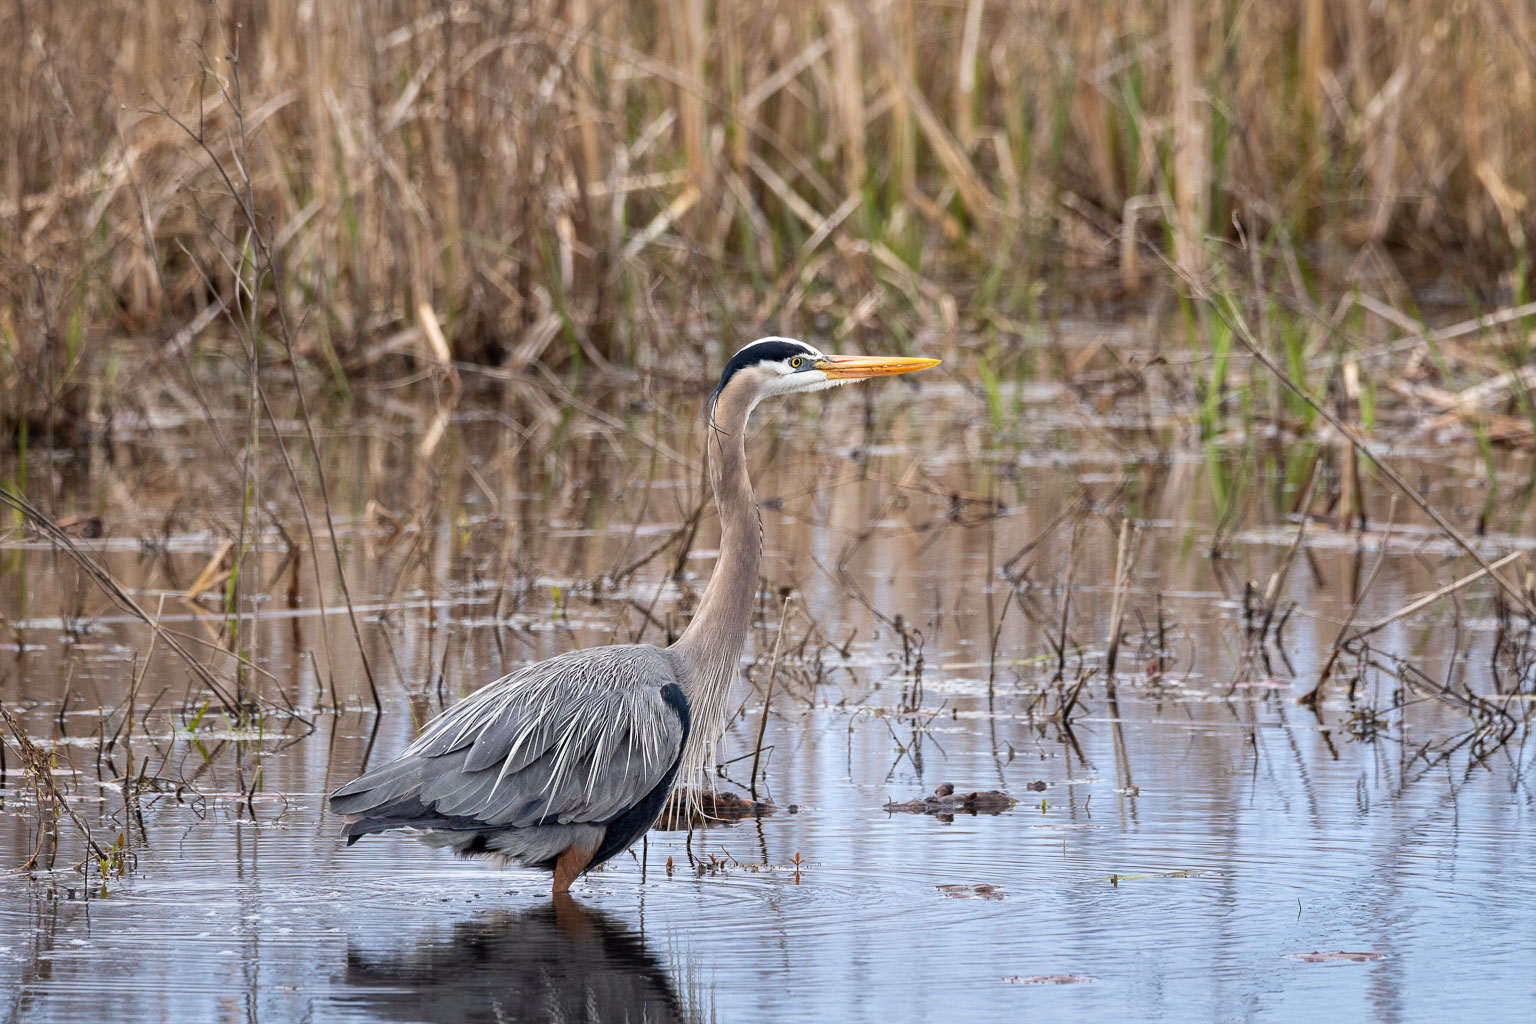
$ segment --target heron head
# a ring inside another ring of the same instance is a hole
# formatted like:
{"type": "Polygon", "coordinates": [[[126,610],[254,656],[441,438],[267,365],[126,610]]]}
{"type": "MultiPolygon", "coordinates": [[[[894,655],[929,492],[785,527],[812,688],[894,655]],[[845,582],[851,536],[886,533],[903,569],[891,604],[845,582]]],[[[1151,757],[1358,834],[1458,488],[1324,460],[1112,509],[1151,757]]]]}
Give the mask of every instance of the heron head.
{"type": "Polygon", "coordinates": [[[941,360],[921,357],[827,355],[804,341],[781,337],[767,337],[750,343],[735,353],[727,363],[717,387],[705,404],[706,418],[728,388],[743,389],[748,399],[748,409],[769,396],[818,391],[870,377],[904,374],[938,365],[941,360]]]}

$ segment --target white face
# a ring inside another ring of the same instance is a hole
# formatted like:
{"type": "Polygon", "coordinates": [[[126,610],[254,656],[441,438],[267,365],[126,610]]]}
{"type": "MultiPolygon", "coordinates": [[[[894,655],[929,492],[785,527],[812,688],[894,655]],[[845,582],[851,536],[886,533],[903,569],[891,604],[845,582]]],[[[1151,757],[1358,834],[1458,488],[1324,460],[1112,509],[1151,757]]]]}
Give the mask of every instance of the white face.
{"type": "Polygon", "coordinates": [[[766,358],[752,368],[762,376],[758,400],[771,396],[815,392],[851,382],[849,378],[831,379],[815,365],[827,358],[820,350],[802,341],[775,336],[757,340],[740,350],[734,358],[751,355],[752,348],[764,346],[766,358]],[[782,351],[785,346],[793,346],[797,351],[788,354],[782,351]]]}
{"type": "Polygon", "coordinates": [[[704,404],[706,419],[713,425],[715,409],[723,394],[738,396],[736,402],[746,402],[745,415],[765,397],[819,391],[855,380],[909,373],[938,365],[941,360],[923,357],[828,355],[800,340],[770,336],[755,341],[739,350],[728,360],[717,387],[704,404]]]}
{"type": "Polygon", "coordinates": [[[737,417],[747,415],[765,397],[819,391],[854,380],[908,373],[938,365],[941,360],[923,357],[828,355],[800,340],[769,336],[741,348],[727,361],[718,386],[705,403],[705,418],[713,425],[715,408],[723,395],[736,396],[737,403],[745,403],[745,413],[740,412],[741,404],[734,405],[737,417]]]}

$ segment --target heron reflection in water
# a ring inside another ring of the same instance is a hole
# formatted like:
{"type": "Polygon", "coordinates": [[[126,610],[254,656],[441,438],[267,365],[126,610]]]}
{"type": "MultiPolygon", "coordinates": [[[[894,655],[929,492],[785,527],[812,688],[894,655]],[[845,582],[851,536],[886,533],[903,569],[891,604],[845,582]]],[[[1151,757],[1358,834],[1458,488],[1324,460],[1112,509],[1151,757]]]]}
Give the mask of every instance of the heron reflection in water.
{"type": "Polygon", "coordinates": [[[671,647],[632,644],[573,651],[513,672],[479,690],[429,723],[404,754],[338,789],[330,798],[331,811],[343,815],[349,845],[365,834],[407,828],[426,841],[471,857],[479,855],[553,871],[553,893],[565,893],[577,877],[625,850],[652,826],[677,779],[691,786],[701,783],[726,722],[728,694],[753,617],[761,556],[761,524],[746,466],[745,429],[753,408],[766,397],[811,392],[862,379],[913,372],[939,363],[928,358],[827,355],[801,341],[775,337],[756,341],[733,354],[704,408],[707,459],[721,525],[720,555],[692,620],[671,647]]]}
{"type": "Polygon", "coordinates": [[[643,938],[616,919],[565,896],[521,912],[496,911],[455,925],[449,937],[422,940],[404,953],[375,957],[350,949],[344,983],[356,989],[341,998],[381,1019],[464,1024],[519,1022],[618,1021],[653,1024],[700,1020],[709,1016],[679,999],[665,965],[646,948],[643,938]]]}

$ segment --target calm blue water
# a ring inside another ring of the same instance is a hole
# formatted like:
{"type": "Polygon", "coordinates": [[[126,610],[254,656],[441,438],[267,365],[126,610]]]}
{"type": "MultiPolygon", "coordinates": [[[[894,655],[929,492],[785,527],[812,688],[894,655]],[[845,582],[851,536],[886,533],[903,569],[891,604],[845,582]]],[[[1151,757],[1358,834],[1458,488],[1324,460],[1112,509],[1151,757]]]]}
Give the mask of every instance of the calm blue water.
{"type": "Polygon", "coordinates": [[[1535,992],[1532,794],[1505,757],[1488,769],[1406,762],[1397,745],[1346,743],[1332,757],[1309,715],[1283,725],[1273,700],[1155,706],[1122,701],[1123,723],[1094,717],[1077,725],[1079,753],[1011,719],[998,722],[998,738],[1017,752],[1001,769],[973,731],[936,732],[925,741],[923,778],[896,757],[889,732],[837,710],[798,711],[772,723],[775,798],[800,810],[694,834],[693,855],[723,865],[700,876],[689,869],[684,833],[652,833],[645,871],[628,857],[579,884],[576,904],[556,914],[540,875],[489,870],[390,836],[343,849],[319,809],[326,762],[297,751],[273,756],[291,785],[285,804],[257,803],[254,823],[235,800],[153,808],[138,871],[86,901],[73,873],[0,880],[0,966],[12,1020],[839,1020],[876,1022],[1126,1016],[1138,1019],[1522,1020],[1535,992]],[[955,819],[881,813],[887,795],[916,796],[940,776],[1005,787],[1026,799],[1005,814],[955,819]],[[1315,951],[1377,952],[1374,962],[1312,965],[1285,957],[1315,951]],[[938,886],[996,885],[1003,899],[954,898],[938,886]],[[1018,984],[1012,978],[1082,975],[1095,980],[1067,985],[1018,984]]]}
{"type": "MultiPolygon", "coordinates": [[[[697,476],[684,466],[657,474],[647,445],[593,441],[583,464],[522,480],[472,438],[449,453],[446,496],[386,438],[338,448],[342,537],[385,713],[316,711],[334,679],[352,709],[366,691],[344,616],[315,618],[306,563],[296,610],[284,608],[283,546],[264,534],[254,562],[272,588],[251,631],[264,693],[290,699],[315,729],[271,715],[260,733],[231,734],[215,712],[179,734],[203,699],[161,650],[139,688],[134,733],[98,759],[150,644],[41,545],[13,538],[0,596],[15,644],[0,668],[0,696],[59,757],[61,784],[102,843],[124,834],[136,860],[122,877],[82,883],[79,834],[65,821],[53,867],[0,875],[0,1021],[842,1021],[878,1024],[956,1020],[1523,1021],[1536,1003],[1536,809],[1525,697],[1506,704],[1522,724],[1509,742],[1474,762],[1470,716],[1398,683],[1373,668],[1354,706],[1336,689],[1319,718],[1298,707],[1383,539],[1317,531],[1284,592],[1297,606],[1268,665],[1243,643],[1241,581],[1265,581],[1295,529],[1259,490],[1244,501],[1219,564],[1206,557],[1217,517],[1209,467],[1087,446],[1049,466],[1035,460],[1043,440],[978,457],[963,426],[934,431],[885,411],[869,460],[803,450],[813,418],[770,421],[756,441],[771,585],[797,594],[766,737],[765,778],[779,814],[693,833],[665,832],[578,884],[574,902],[552,906],[546,876],[467,863],[393,835],[343,848],[322,794],[409,743],[416,715],[526,659],[657,630],[635,608],[674,624],[686,599],[658,562],[595,597],[581,582],[666,538],[697,500],[697,476]],[[1119,513],[1144,524],[1115,700],[1097,677],[1084,691],[1070,732],[1054,720],[1052,643],[1060,627],[1067,562],[1075,557],[1069,642],[1091,668],[1102,655],[1119,513]],[[1127,471],[1137,480],[1135,505],[1107,504],[1071,530],[1046,536],[1009,611],[997,569],[1090,486],[1107,495],[1127,471]],[[883,812],[886,801],[917,799],[941,782],[1014,794],[1009,812],[951,820],[883,812]],[[921,715],[901,715],[913,681],[898,638],[839,581],[839,562],[872,605],[923,631],[921,715]],[[415,547],[363,513],[365,494],[399,511],[435,496],[448,509],[415,547]],[[1149,680],[1159,593],[1172,678],[1149,680]],[[131,770],[157,782],[129,809],[113,780],[131,770]],[[1372,953],[1364,962],[1307,963],[1297,954],[1372,953]],[[498,494],[494,505],[465,480],[468,465],[498,494]],[[997,520],[976,513],[989,493],[1006,508],[997,520]]],[[[184,517],[160,550],[144,548],[174,501],[145,484],[143,516],[115,521],[91,550],[181,631],[217,641],[221,619],[198,620],[175,596],[200,572],[228,522],[184,517]]],[[[1413,660],[1432,678],[1490,693],[1495,619],[1486,585],[1472,586],[1455,618],[1440,608],[1381,632],[1380,649],[1413,660]]],[[[1406,515],[1357,619],[1368,623],[1466,570],[1406,515]]],[[[10,750],[0,813],[0,865],[13,869],[38,849],[37,803],[10,750]]],[[[747,657],[762,657],[724,746],[730,758],[752,751],[778,609],[771,595],[747,657]]],[[[1489,534],[1490,555],[1530,533],[1524,509],[1512,506],[1489,534]]],[[[693,424],[655,419],[643,429],[688,453],[693,424]]],[[[687,566],[695,588],[711,566],[708,523],[687,566]]],[[[1429,461],[1418,468],[1443,495],[1457,467],[1429,461]]],[[[734,762],[722,786],[744,789],[748,762],[734,762]]],[[[61,498],[90,506],[89,478],[61,498]]]]}

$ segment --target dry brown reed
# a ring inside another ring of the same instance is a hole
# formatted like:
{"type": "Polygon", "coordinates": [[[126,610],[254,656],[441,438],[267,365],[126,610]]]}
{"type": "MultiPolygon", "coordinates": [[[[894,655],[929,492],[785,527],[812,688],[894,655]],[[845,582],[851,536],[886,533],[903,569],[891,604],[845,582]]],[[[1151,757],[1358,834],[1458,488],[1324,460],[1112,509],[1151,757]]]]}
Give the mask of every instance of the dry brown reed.
{"type": "Polygon", "coordinates": [[[391,353],[521,365],[655,360],[695,347],[699,324],[764,319],[838,336],[872,327],[900,337],[1022,309],[1091,280],[1136,285],[1148,240],[1193,269],[1235,228],[1303,244],[1311,261],[1368,245],[1399,266],[1474,268],[1452,287],[1525,292],[1536,156],[1528,127],[1536,117],[1527,7],[1409,0],[1391,5],[1134,3],[1109,7],[1052,0],[1013,4],[949,0],[685,0],[679,3],[276,0],[203,4],[17,1],[0,12],[7,88],[0,115],[0,420],[89,419],[107,363],[101,340],[136,335],[165,356],[219,352],[220,340],[200,336],[246,297],[263,325],[285,306],[299,312],[295,356],[343,377],[391,353]],[[249,201],[271,246],[271,267],[260,266],[241,202],[249,201]],[[235,197],[215,165],[248,161],[249,195],[235,197]]]}

